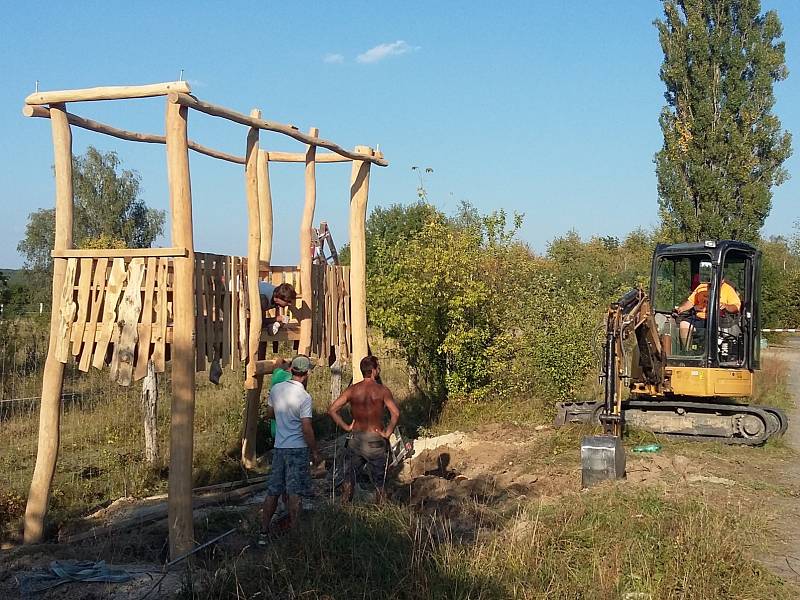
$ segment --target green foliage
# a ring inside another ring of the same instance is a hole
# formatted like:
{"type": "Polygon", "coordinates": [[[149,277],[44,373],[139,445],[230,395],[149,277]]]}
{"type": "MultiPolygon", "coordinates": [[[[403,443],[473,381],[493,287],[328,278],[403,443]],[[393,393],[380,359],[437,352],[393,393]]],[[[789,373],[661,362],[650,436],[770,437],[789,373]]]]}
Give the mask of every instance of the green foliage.
{"type": "Polygon", "coordinates": [[[664,55],[660,75],[666,86],[666,105],[659,116],[665,144],[655,157],[661,219],[666,234],[672,241],[699,241],[705,239],[738,239],[754,243],[771,208],[772,187],[782,184],[789,176],[782,165],[791,153],[791,138],[772,111],[774,103],[773,83],[787,78],[781,23],[775,10],[760,14],[760,0],[664,0],[665,19],[655,21],[664,55]]]}
{"type": "Polygon", "coordinates": [[[772,237],[761,242],[760,247],[762,251],[762,327],[771,328],[791,328],[800,326],[800,258],[796,245],[796,239],[791,241],[781,237],[772,237]]]}
{"type": "MultiPolygon", "coordinates": [[[[158,235],[162,234],[165,221],[165,212],[149,208],[140,197],[140,177],[137,172],[121,168],[121,161],[115,152],[103,153],[90,146],[84,155],[75,157],[73,162],[74,214],[73,243],[78,248],[114,248],[125,247],[136,248],[149,247],[158,235]]],[[[44,295],[49,294],[50,288],[49,282],[52,263],[50,255],[54,242],[55,215],[53,209],[40,209],[30,214],[25,237],[18,245],[18,250],[26,259],[26,266],[34,280],[32,288],[44,295]]]]}

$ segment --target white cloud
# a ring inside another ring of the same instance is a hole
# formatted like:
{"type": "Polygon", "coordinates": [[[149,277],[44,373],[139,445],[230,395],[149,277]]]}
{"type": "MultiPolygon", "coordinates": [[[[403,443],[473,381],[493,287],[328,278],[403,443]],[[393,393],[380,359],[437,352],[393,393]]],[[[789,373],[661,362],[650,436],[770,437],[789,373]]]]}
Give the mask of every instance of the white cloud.
{"type": "Polygon", "coordinates": [[[334,53],[327,53],[323,58],[323,62],[329,64],[340,64],[344,62],[344,57],[342,54],[334,53]]]}
{"type": "Polygon", "coordinates": [[[383,43],[369,49],[363,53],[358,55],[356,59],[358,63],[373,63],[378,62],[390,56],[402,55],[419,49],[419,47],[413,47],[403,40],[399,40],[391,43],[383,43]]]}

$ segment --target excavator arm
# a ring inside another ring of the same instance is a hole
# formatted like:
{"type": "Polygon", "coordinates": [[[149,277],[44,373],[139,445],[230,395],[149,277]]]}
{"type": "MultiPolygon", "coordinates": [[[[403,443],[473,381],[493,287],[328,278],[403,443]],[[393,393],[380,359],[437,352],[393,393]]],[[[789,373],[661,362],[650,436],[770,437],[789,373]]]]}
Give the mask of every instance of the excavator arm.
{"type": "Polygon", "coordinates": [[[640,374],[638,383],[646,385],[655,392],[660,392],[665,380],[665,372],[666,354],[654,319],[649,297],[641,288],[635,288],[626,293],[617,301],[610,305],[606,315],[606,330],[601,379],[604,385],[604,400],[599,419],[606,434],[621,435],[624,426],[622,404],[624,387],[630,387],[631,377],[627,369],[628,359],[625,349],[625,342],[634,334],[638,350],[634,353],[637,358],[636,372],[640,374]]]}

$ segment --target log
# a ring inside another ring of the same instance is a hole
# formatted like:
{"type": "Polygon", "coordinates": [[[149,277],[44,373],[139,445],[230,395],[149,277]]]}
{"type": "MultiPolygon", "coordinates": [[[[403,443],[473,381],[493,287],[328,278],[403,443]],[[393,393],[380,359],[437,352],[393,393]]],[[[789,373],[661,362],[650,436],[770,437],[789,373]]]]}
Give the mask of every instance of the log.
{"type": "MultiPolygon", "coordinates": [[[[248,214],[248,251],[247,268],[249,311],[248,348],[245,383],[246,399],[242,432],[241,462],[247,468],[256,468],[256,442],[258,411],[261,387],[263,378],[256,375],[256,362],[258,358],[263,315],[258,287],[259,277],[260,243],[261,227],[257,168],[259,149],[259,128],[251,127],[247,133],[245,178],[248,214]]],[[[260,117],[260,111],[254,108],[250,115],[255,118],[260,117]]]]}
{"type": "MultiPolygon", "coordinates": [[[[300,264],[301,286],[304,291],[302,296],[303,302],[301,309],[302,318],[301,323],[299,353],[309,355],[311,351],[311,335],[312,315],[311,310],[312,300],[311,287],[312,273],[312,248],[311,244],[313,221],[316,203],[316,175],[315,164],[316,147],[312,143],[307,147],[305,165],[305,197],[304,208],[301,220],[299,237],[300,243],[300,264]]],[[[309,137],[313,139],[318,138],[319,132],[318,128],[310,128],[309,137]]]]}
{"type": "Polygon", "coordinates": [[[157,467],[159,463],[159,455],[157,431],[158,382],[153,361],[149,359],[146,364],[146,374],[142,382],[141,400],[143,416],[144,446],[145,461],[152,467],[157,467]]]}
{"type": "MultiPolygon", "coordinates": [[[[60,316],[58,304],[55,300],[63,288],[67,263],[66,259],[56,259],[53,266],[52,299],[49,345],[43,377],[38,436],[37,455],[24,517],[24,542],[28,545],[42,540],[52,481],[55,471],[60,438],[60,415],[64,365],[56,358],[56,338],[60,316]]],[[[65,250],[73,246],[73,174],[72,137],[64,104],[51,106],[51,125],[54,153],[55,190],[55,225],[54,250],[65,250]]]]}
{"type": "Polygon", "coordinates": [[[273,229],[273,218],[271,188],[269,175],[268,154],[266,150],[258,150],[257,177],[260,230],[260,250],[259,257],[260,261],[268,266],[271,262],[273,229]]]}
{"type": "MultiPolygon", "coordinates": [[[[248,116],[226,108],[199,100],[185,93],[173,92],[168,95],[169,102],[179,104],[213,116],[224,118],[251,127],[284,134],[306,144],[323,147],[341,156],[355,160],[366,161],[381,166],[388,166],[388,161],[371,153],[365,154],[358,151],[354,152],[349,151],[330,141],[322,139],[314,138],[301,132],[289,125],[267,121],[253,116],[248,116]]],[[[356,148],[367,148],[360,146],[356,148]]]]}
{"type": "MultiPolygon", "coordinates": [[[[368,353],[366,306],[366,252],[365,227],[369,185],[370,163],[365,161],[354,161],[352,165],[350,195],[350,238],[351,246],[350,291],[351,306],[350,321],[352,345],[353,383],[361,381],[360,362],[368,353]]],[[[356,147],[358,153],[372,153],[371,149],[367,147],[356,147]]]]}
{"type": "Polygon", "coordinates": [[[191,495],[195,398],[194,341],[194,306],[193,289],[195,260],[193,241],[191,184],[189,166],[187,126],[187,108],[168,102],[166,109],[166,143],[172,226],[172,243],[188,249],[188,257],[174,259],[173,303],[173,340],[171,349],[172,365],[172,399],[171,408],[169,490],[169,529],[170,555],[173,559],[191,550],[194,542],[191,495]]]}
{"type": "MultiPolygon", "coordinates": [[[[270,162],[304,163],[306,158],[306,153],[298,153],[275,151],[268,151],[268,157],[270,162]]],[[[317,153],[316,158],[316,162],[321,163],[328,163],[351,162],[352,158],[347,157],[334,153],[317,153]]]]}
{"type": "Polygon", "coordinates": [[[187,81],[174,81],[161,83],[133,86],[109,86],[33,93],[26,97],[25,103],[29,105],[38,105],[70,102],[141,98],[166,95],[172,92],[190,93],[191,89],[187,81]]]}
{"type": "MultiPolygon", "coordinates": [[[[153,134],[128,131],[76,115],[71,113],[67,113],[69,123],[83,129],[111,136],[122,140],[149,143],[166,144],[165,136],[153,134]]],[[[204,155],[238,164],[244,164],[244,158],[226,153],[202,145],[189,139],[188,144],[190,149],[204,155]]],[[[22,111],[24,116],[28,117],[49,118],[50,114],[47,106],[25,106],[22,111]]]]}

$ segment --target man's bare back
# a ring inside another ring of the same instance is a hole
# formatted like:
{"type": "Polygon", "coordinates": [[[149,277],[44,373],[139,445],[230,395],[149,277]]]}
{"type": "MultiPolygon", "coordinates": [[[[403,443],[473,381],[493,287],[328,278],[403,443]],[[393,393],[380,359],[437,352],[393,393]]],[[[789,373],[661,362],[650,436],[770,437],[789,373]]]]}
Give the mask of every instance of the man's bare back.
{"type": "Polygon", "coordinates": [[[350,411],[353,418],[352,431],[373,432],[383,433],[384,429],[383,424],[384,407],[387,397],[392,398],[388,388],[370,378],[356,384],[349,389],[349,397],[350,411]]]}

